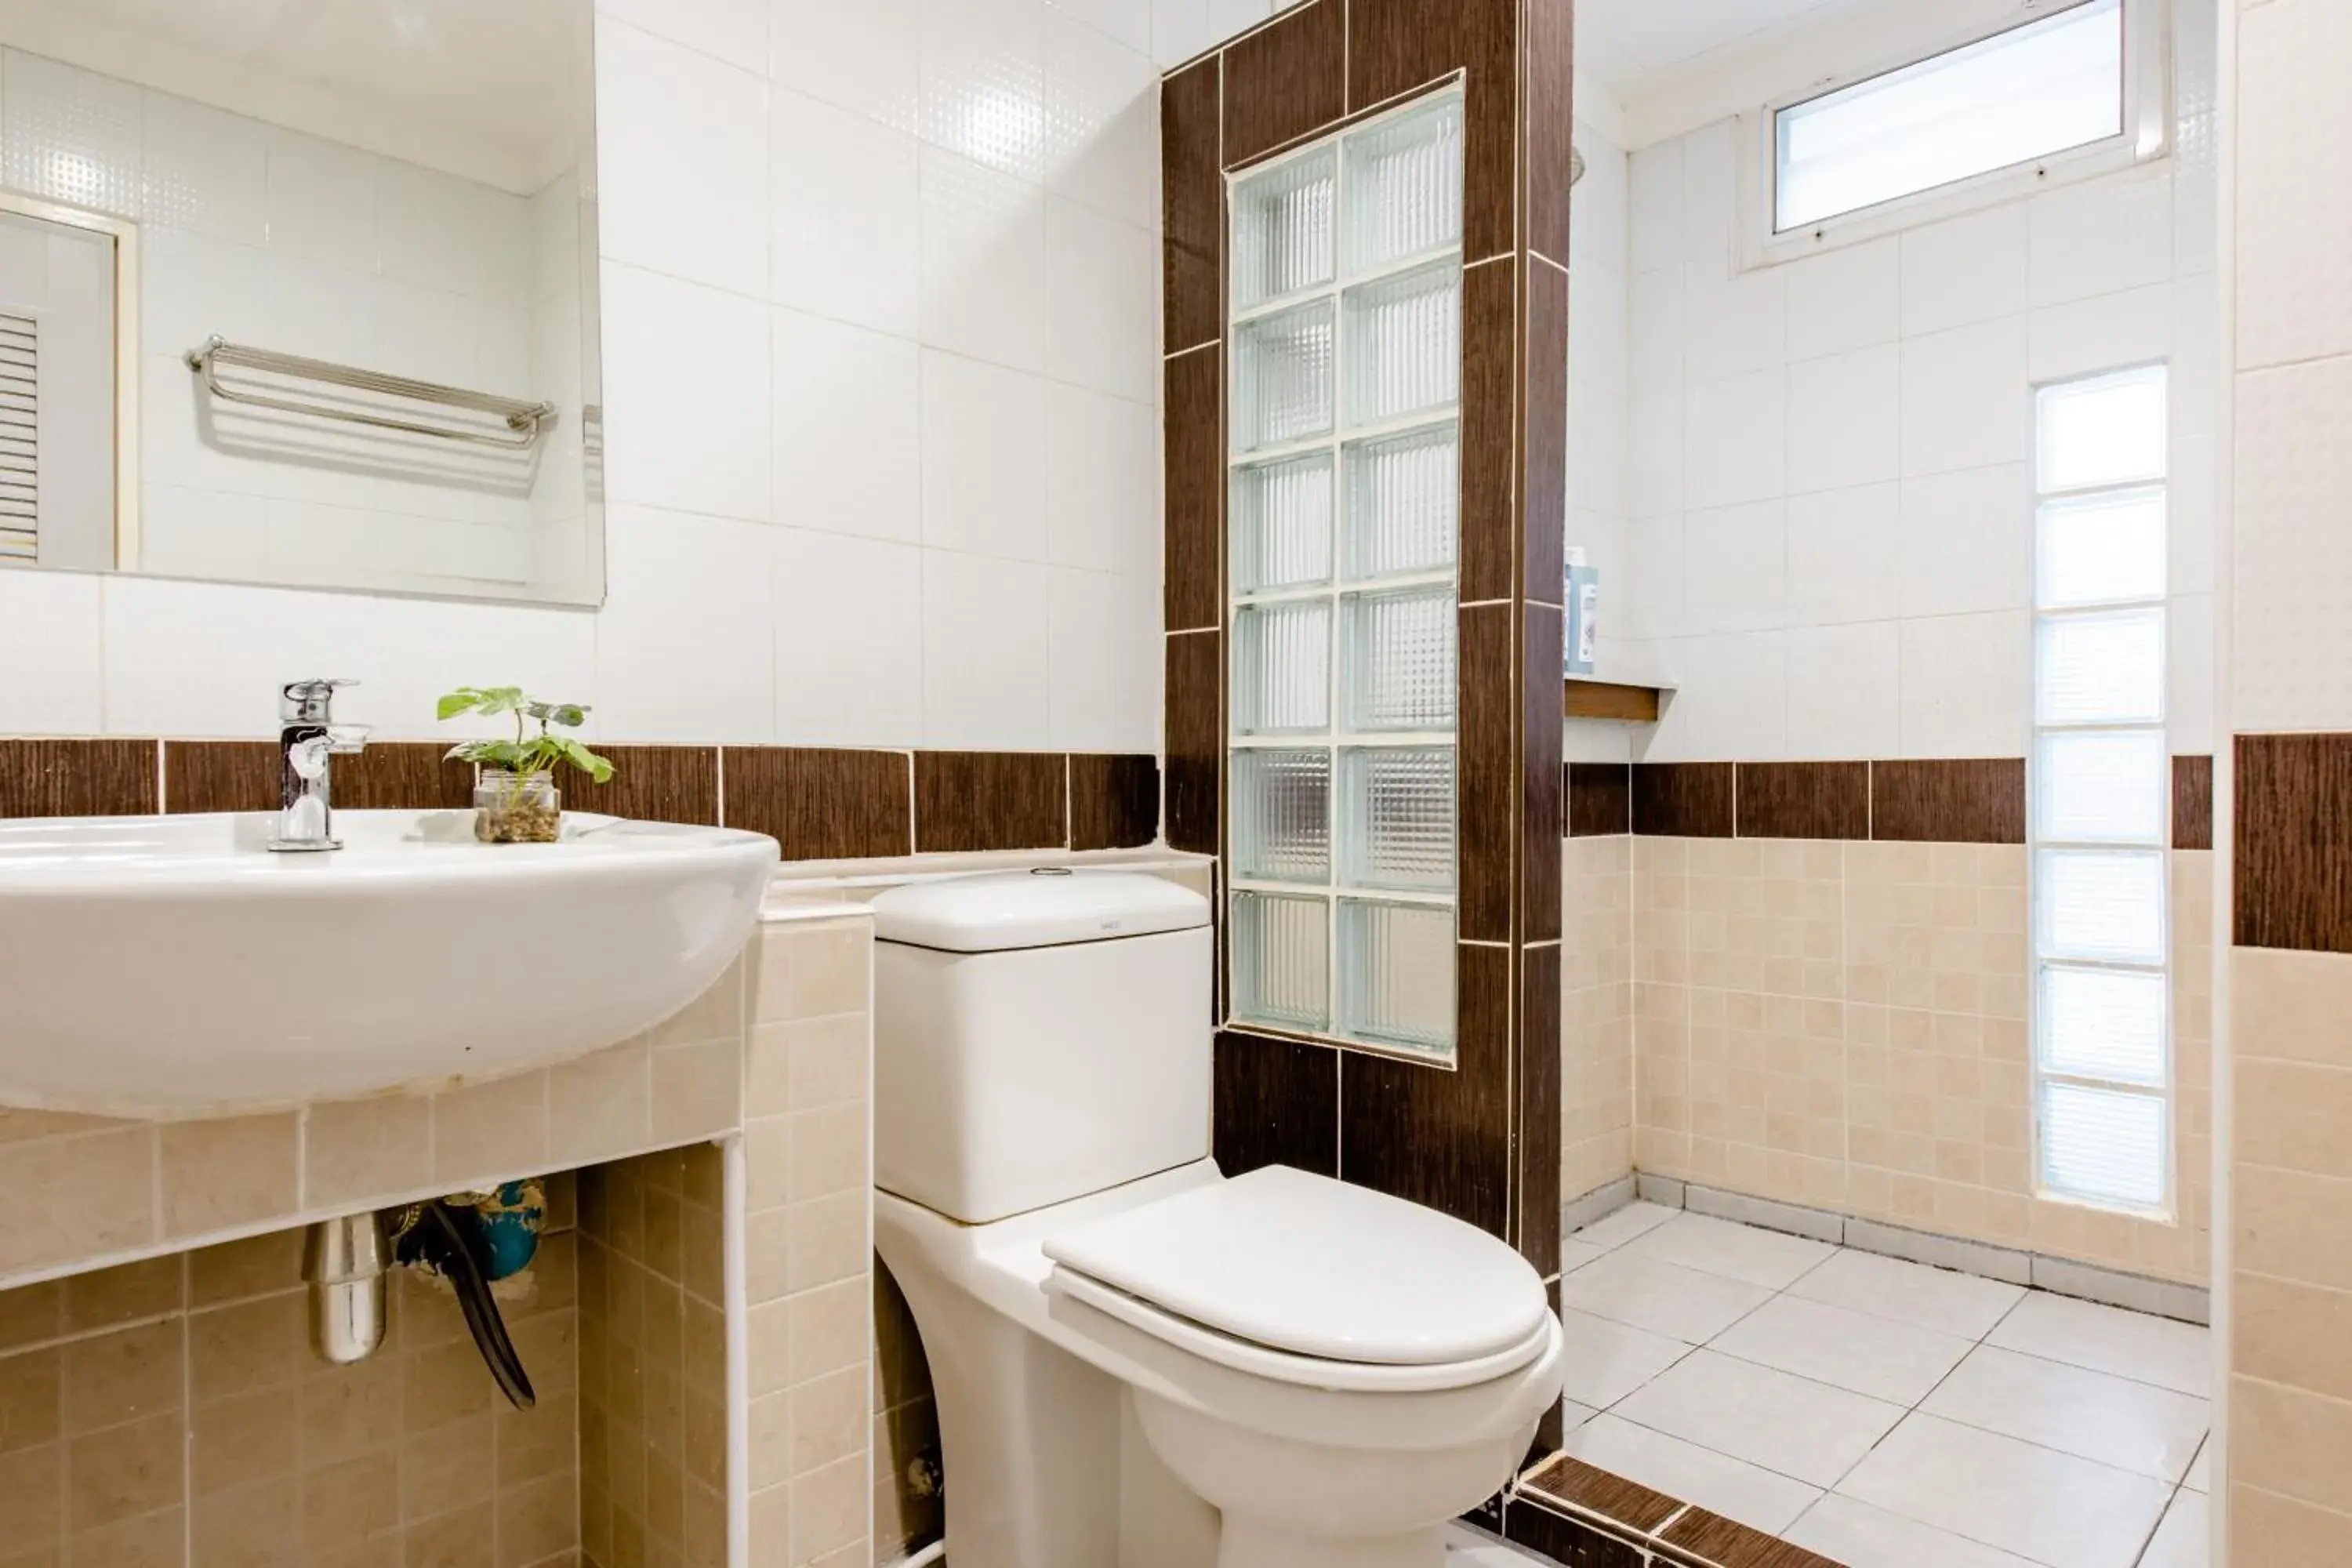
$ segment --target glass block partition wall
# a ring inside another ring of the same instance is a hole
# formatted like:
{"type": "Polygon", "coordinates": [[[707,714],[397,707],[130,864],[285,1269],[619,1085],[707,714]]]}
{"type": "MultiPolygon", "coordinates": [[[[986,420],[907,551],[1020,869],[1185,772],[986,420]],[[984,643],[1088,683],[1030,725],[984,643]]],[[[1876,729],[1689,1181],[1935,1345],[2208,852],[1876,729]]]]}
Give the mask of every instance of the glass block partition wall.
{"type": "Polygon", "coordinates": [[[1228,583],[1232,630],[1228,742],[1230,1010],[1234,1022],[1450,1061],[1455,1049],[1457,571],[1459,544],[1464,100],[1447,91],[1232,177],[1229,189],[1232,258],[1228,583]]]}

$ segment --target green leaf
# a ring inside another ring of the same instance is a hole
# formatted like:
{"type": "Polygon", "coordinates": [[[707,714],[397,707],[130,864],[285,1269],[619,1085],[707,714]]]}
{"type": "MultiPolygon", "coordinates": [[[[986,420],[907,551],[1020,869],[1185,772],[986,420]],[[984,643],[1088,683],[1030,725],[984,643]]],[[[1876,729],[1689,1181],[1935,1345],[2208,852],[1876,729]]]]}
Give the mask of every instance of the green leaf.
{"type": "Polygon", "coordinates": [[[517,710],[527,701],[520,688],[509,687],[483,689],[469,688],[459,689],[441,698],[436,705],[437,718],[443,721],[470,712],[491,716],[517,710]]]}
{"type": "Polygon", "coordinates": [[[609,782],[615,771],[610,761],[599,755],[576,740],[569,737],[551,737],[551,742],[573,767],[590,775],[599,784],[609,782]]]}

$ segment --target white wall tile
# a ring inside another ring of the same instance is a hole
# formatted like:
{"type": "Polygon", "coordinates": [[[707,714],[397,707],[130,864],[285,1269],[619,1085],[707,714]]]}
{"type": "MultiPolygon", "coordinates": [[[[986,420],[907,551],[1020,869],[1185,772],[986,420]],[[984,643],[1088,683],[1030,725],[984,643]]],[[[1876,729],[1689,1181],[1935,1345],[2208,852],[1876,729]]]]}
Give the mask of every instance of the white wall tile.
{"type": "Polygon", "coordinates": [[[142,209],[151,229],[167,227],[248,245],[265,245],[268,238],[268,129],[259,121],[165,93],[149,91],[142,94],[142,209]]]}
{"type": "Polygon", "coordinates": [[[1888,617],[1899,594],[1900,487],[1893,483],[1791,497],[1787,509],[1787,595],[1790,625],[1802,626],[1867,621],[1888,617]]]}
{"type": "Polygon", "coordinates": [[[1907,617],[2030,607],[2032,595],[2032,501],[2029,471],[2020,464],[1905,480],[1901,488],[1900,613],[1907,617]]]}
{"type": "Polygon", "coordinates": [[[7,569],[0,572],[0,667],[10,673],[0,684],[0,733],[14,735],[79,735],[98,733],[103,727],[101,577],[92,574],[7,569]]]}
{"type": "Polygon", "coordinates": [[[1045,510],[1050,558],[1055,564],[1123,574],[1157,584],[1161,574],[1160,424],[1150,407],[1059,383],[1046,387],[1045,445],[1045,510]]]}
{"type": "MultiPolygon", "coordinates": [[[[1157,72],[1144,52],[1061,8],[1049,8],[1044,17],[1043,47],[1045,128],[1045,172],[1049,189],[1140,228],[1153,229],[1160,220],[1157,72]]],[[[1087,0],[1081,9],[1111,20],[1149,8],[1136,0],[1087,0]]]]}
{"type": "Polygon", "coordinates": [[[1784,756],[1787,742],[1786,633],[1774,631],[1675,639],[1662,646],[1661,656],[1679,684],[1645,752],[1646,761],[1722,760],[1770,761],[1784,756]]]}
{"type": "Polygon", "coordinates": [[[2240,16],[2236,111],[2238,361],[2242,370],[2352,352],[2352,300],[2343,284],[2352,259],[2352,204],[2323,197],[2352,188],[2352,98],[2329,87],[2352,59],[2352,11],[2322,0],[2274,1],[2240,16]]]}
{"type": "Polygon", "coordinates": [[[1787,394],[1785,373],[1777,367],[1748,375],[1692,387],[1687,397],[1685,504],[1692,509],[1733,505],[1785,493],[1787,394]]]}
{"type": "Polygon", "coordinates": [[[1900,626],[1893,620],[1790,630],[1787,637],[1788,757],[1799,760],[1864,760],[1895,756],[1900,747],[1900,626]]]}
{"type": "Polygon", "coordinates": [[[2216,664],[2214,597],[2209,594],[2177,596],[2169,602],[2168,730],[2168,749],[2175,754],[2211,754],[2216,749],[2214,698],[2216,664]]]}
{"type": "Polygon", "coordinates": [[[1781,268],[1762,268],[1726,279],[1719,263],[1694,262],[1685,266],[1685,373],[1692,383],[1714,381],[1780,366],[1786,360],[1786,271],[1781,268]]]}
{"type": "Polygon", "coordinates": [[[2176,437],[2172,442],[2168,494],[2169,550],[2168,565],[2172,591],[2177,594],[2210,593],[2216,588],[2216,512],[2219,495],[2218,439],[2213,436],[2176,437]]]}
{"type": "Polygon", "coordinates": [[[1576,324],[1570,342],[1570,379],[1615,394],[1620,404],[1628,384],[1628,282],[1622,271],[1596,262],[1570,270],[1570,321],[1576,324]]]}
{"type": "Polygon", "coordinates": [[[765,75],[769,56],[769,0],[596,0],[599,10],[634,26],[686,46],[742,69],[765,75]]]}
{"type": "Polygon", "coordinates": [[[1628,410],[1622,395],[1571,377],[1569,387],[1569,460],[1567,486],[1570,505],[1616,517],[1626,514],[1630,503],[1628,461],[1628,410]]]}
{"type": "Polygon", "coordinates": [[[775,741],[774,532],[763,524],[614,504],[607,511],[608,597],[595,622],[599,733],[652,742],[759,744],[775,741]]]}
{"type": "Polygon", "coordinates": [[[913,747],[922,741],[922,551],[909,544],[781,528],[774,530],[775,681],[776,736],[781,744],[913,747]]]}
{"type": "Polygon", "coordinates": [[[2166,360],[2172,351],[2175,302],[2174,286],[2166,282],[2124,291],[2099,295],[2034,310],[2030,321],[2030,377],[2036,384],[2166,360]]]}
{"type": "Polygon", "coordinates": [[[142,91],[131,84],[10,47],[0,64],[0,182],[13,189],[135,218],[142,216],[142,91]]]}
{"type": "Polygon", "coordinates": [[[372,273],[379,267],[376,200],[380,163],[372,154],[273,127],[268,148],[269,242],[273,256],[299,258],[352,272],[372,273]]]}
{"type": "Polygon", "coordinates": [[[1685,628],[1684,518],[1678,513],[1633,520],[1624,531],[1625,571],[1622,588],[1604,589],[1616,607],[1610,612],[1617,629],[1612,634],[1630,639],[1655,639],[1680,637],[1685,628]]]}
{"type": "Polygon", "coordinates": [[[1717,510],[1694,510],[1684,518],[1685,586],[1683,632],[1700,635],[1777,628],[1786,624],[1784,503],[1776,500],[1717,510]]]}
{"type": "Polygon", "coordinates": [[[1787,486],[1795,494],[1868,485],[1896,479],[1901,464],[1902,361],[1899,347],[1891,343],[1801,362],[1789,366],[1787,486]]]}
{"type": "Polygon", "coordinates": [[[752,300],[608,261],[602,280],[607,492],[615,500],[744,519],[763,520],[769,516],[771,409],[770,307],[752,300]]]}
{"type": "Polygon", "coordinates": [[[1058,567],[1053,570],[1050,589],[1051,746],[1077,752],[1156,750],[1157,730],[1153,696],[1158,688],[1146,679],[1157,660],[1156,637],[1140,642],[1131,629],[1149,618],[1150,589],[1118,576],[1058,567]]]}
{"type": "Polygon", "coordinates": [[[2171,386],[2169,414],[2173,435],[2210,435],[2218,430],[2230,389],[2228,346],[2222,324],[2222,291],[2217,273],[2185,274],[2174,281],[2171,339],[2171,386]]]}
{"type": "Polygon", "coordinates": [[[1152,53],[1155,66],[1163,71],[1185,63],[1220,40],[1211,30],[1208,0],[1152,0],[1152,53]]]}
{"type": "Polygon", "coordinates": [[[919,327],[919,158],[914,136],[780,86],[771,93],[770,297],[775,303],[912,339],[919,327]]]}
{"type": "MultiPolygon", "coordinates": [[[[1685,317],[1682,269],[1679,266],[1634,273],[1628,283],[1627,356],[1630,390],[1637,394],[1680,391],[1685,378],[1685,317]]],[[[1573,363],[1577,332],[1582,324],[1574,312],[1572,286],[1570,351],[1573,363]]]]}
{"type": "Polygon", "coordinates": [[[1046,205],[1047,370],[1057,378],[1147,403],[1157,397],[1160,378],[1159,349],[1160,312],[1157,283],[1158,246],[1150,231],[1107,216],[1087,206],[1054,196],[1046,205]]]}
{"type": "Polygon", "coordinates": [[[2030,615],[2024,611],[1908,619],[1901,624],[1901,755],[1907,757],[1993,757],[2025,755],[2030,739],[2030,615]]]}
{"type": "Polygon", "coordinates": [[[2164,282],[2171,276],[2173,226],[2169,167],[2160,164],[2039,193],[2030,204],[2029,302],[2037,307],[2164,282]]]}
{"type": "Polygon", "coordinates": [[[2342,508],[2352,481],[2352,360],[2338,358],[2239,375],[2235,471],[2231,725],[2239,732],[2272,730],[2352,730],[2352,616],[2347,616],[2343,585],[2352,580],[2352,529],[2343,525],[2342,508]]]}
{"type": "Polygon", "coordinates": [[[1834,249],[1788,266],[1787,339],[1789,357],[1799,360],[1891,342],[1901,334],[1901,239],[1893,237],[1834,249]]]}
{"type": "Polygon", "coordinates": [[[1043,750],[1051,748],[1051,590],[1053,569],[1045,565],[931,550],[923,558],[924,743],[929,747],[1043,750]]]}
{"type": "Polygon", "coordinates": [[[1640,517],[1677,510],[1685,504],[1687,401],[1679,386],[1672,390],[1636,395],[1632,401],[1629,425],[1628,493],[1630,513],[1640,517]]]}
{"type": "Polygon", "coordinates": [[[1009,175],[1037,183],[1045,174],[1044,7],[1041,0],[920,0],[920,130],[925,142],[1009,175]]]}
{"type": "Polygon", "coordinates": [[[919,0],[861,0],[847,5],[837,0],[771,0],[769,29],[771,79],[780,84],[910,134],[919,129],[919,0]]]}
{"type": "Polygon", "coordinates": [[[1902,322],[1906,336],[1922,335],[2016,313],[2026,307],[2029,253],[2029,215],[2023,204],[2007,204],[1927,227],[1906,231],[1901,238],[1902,322]]]}
{"type": "Polygon", "coordinates": [[[927,349],[921,361],[922,454],[922,538],[927,546],[1040,563],[1049,556],[1046,437],[1047,383],[1040,377],[927,349]]]}
{"type": "Polygon", "coordinates": [[[491,301],[522,303],[530,296],[532,258],[529,208],[525,201],[477,183],[388,159],[380,163],[377,197],[380,268],[384,276],[491,301]]]}
{"type": "Polygon", "coordinates": [[[768,284],[767,85],[758,75],[606,17],[597,26],[599,226],[604,256],[749,296],[764,296],[768,284]]]}
{"type": "Polygon", "coordinates": [[[1623,273],[1631,265],[1629,240],[1629,158],[1624,149],[1594,127],[1580,119],[1572,127],[1574,145],[1585,159],[1586,172],[1571,192],[1570,269],[1593,265],[1623,273]]]}
{"type": "Polygon", "coordinates": [[[912,542],[921,537],[921,456],[919,352],[915,344],[904,340],[780,308],[772,316],[774,407],[772,519],[793,527],[912,542]]]}
{"type": "Polygon", "coordinates": [[[1683,139],[1683,197],[1681,226],[1684,259],[1729,268],[1737,200],[1735,122],[1727,118],[1691,132],[1683,139]]]}
{"type": "Polygon", "coordinates": [[[1654,144],[1633,153],[1629,161],[1629,210],[1630,269],[1637,273],[1664,268],[1679,269],[1684,260],[1683,225],[1684,140],[1677,139],[1654,144]]]}
{"type": "Polygon", "coordinates": [[[1051,8],[1096,30],[1129,50],[1148,57],[1152,47],[1152,28],[1154,7],[1152,0],[1050,0],[1051,8]]]}
{"type": "Polygon", "coordinates": [[[2018,461],[2025,457],[2030,419],[2027,331],[2022,318],[2012,317],[1906,341],[1902,349],[1903,473],[1907,477],[2018,461]]]}
{"type": "Polygon", "coordinates": [[[928,144],[920,154],[920,318],[922,341],[929,345],[1026,370],[1045,370],[1047,313],[1045,196],[1041,187],[928,144]]]}

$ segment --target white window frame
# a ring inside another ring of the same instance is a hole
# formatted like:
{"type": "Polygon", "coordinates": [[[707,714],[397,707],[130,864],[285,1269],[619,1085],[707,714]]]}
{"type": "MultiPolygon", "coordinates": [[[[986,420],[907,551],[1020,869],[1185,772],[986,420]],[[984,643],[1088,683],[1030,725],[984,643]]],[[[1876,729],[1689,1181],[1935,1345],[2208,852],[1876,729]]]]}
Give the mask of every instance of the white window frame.
{"type": "Polygon", "coordinates": [[[1738,117],[1737,265],[1743,270],[1782,264],[2027,197],[2037,191],[2087,181],[2170,155],[2175,124],[2170,7],[2167,0],[2122,0],[2125,34],[2124,130],[2120,134],[2036,160],[1933,187],[1785,232],[1777,232],[1778,114],[1785,110],[2061,14],[2090,0],[2028,0],[2022,9],[1995,24],[1948,37],[1936,46],[1821,80],[1738,117]]]}
{"type": "Polygon", "coordinates": [[[2177,379],[2168,362],[2158,360],[2060,377],[2032,386],[2029,405],[2033,435],[2030,460],[2035,587],[2029,624],[2029,711],[2032,716],[2027,773],[2029,1138],[2033,1196],[2043,1201],[2169,1223],[2177,1215],[2179,1192],[2177,1030],[2173,1005],[2171,876],[2173,863],[2169,743],[2161,744],[2163,818],[2154,849],[2162,868],[2158,885],[2159,962],[2155,965],[2045,957],[2041,949],[2041,853],[2049,848],[2150,850],[2147,844],[2042,837],[2041,742],[2045,734],[2149,731],[2168,739],[2170,720],[2170,510],[2172,497],[2169,410],[2177,379]],[[2162,490],[2167,501],[2166,583],[2158,595],[2086,606],[2044,608],[2040,581],[2042,510],[2049,503],[2150,491],[2162,490]],[[2164,444],[2168,458],[2163,477],[2069,489],[2044,489],[2041,474],[2040,402],[2044,391],[2151,370],[2165,372],[2168,413],[2164,444]],[[2147,723],[2044,723],[2040,712],[2041,628],[2051,621],[2154,610],[2163,629],[2166,667],[2160,673],[2158,717],[2147,723]],[[2054,1070],[2045,1066],[2042,996],[2044,966],[2053,962],[2073,968],[2159,975],[2164,984],[2162,1081],[2158,1086],[2054,1070]],[[2160,1200],[2151,1208],[2053,1188],[2045,1181],[2043,1088],[2053,1082],[2154,1099],[2162,1106],[2158,1154],[2162,1173],[2160,1200]]]}

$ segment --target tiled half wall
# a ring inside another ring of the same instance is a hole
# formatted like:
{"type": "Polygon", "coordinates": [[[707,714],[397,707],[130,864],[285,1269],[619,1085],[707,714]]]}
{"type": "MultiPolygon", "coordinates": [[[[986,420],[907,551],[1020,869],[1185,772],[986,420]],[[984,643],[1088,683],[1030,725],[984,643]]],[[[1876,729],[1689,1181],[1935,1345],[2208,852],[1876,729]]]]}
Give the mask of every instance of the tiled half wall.
{"type": "Polygon", "coordinates": [[[2207,1284],[2210,1217],[2212,881],[2210,757],[2177,757],[2171,867],[2178,1223],[2133,1218],[2035,1197],[2031,1149],[2025,768],[2021,759],[1792,763],[1570,764],[1563,899],[1572,956],[1563,971],[1563,1191],[1570,1198],[1640,1172],[2176,1281],[2207,1284]]]}

